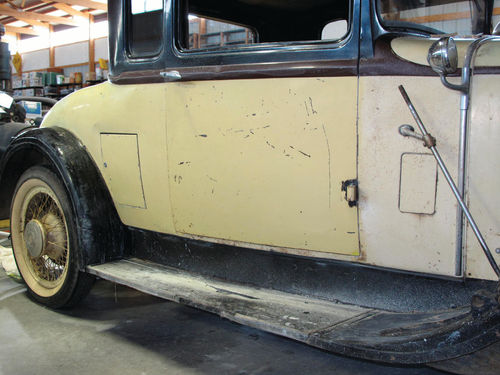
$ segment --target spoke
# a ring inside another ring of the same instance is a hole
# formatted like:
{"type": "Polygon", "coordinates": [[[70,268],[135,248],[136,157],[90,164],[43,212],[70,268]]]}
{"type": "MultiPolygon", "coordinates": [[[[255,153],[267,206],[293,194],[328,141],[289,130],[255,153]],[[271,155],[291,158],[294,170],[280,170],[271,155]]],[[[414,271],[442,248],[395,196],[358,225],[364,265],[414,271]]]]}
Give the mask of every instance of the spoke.
{"type": "Polygon", "coordinates": [[[67,249],[66,245],[60,245],[57,243],[49,241],[47,241],[47,243],[59,248],[65,250],[67,249]]]}
{"type": "Polygon", "coordinates": [[[64,272],[67,266],[68,254],[68,248],[67,229],[62,212],[56,201],[48,194],[41,191],[34,195],[26,208],[25,215],[25,224],[31,220],[39,220],[42,224],[47,234],[52,233],[55,241],[51,241],[47,240],[46,246],[49,245],[58,251],[53,251],[54,258],[47,254],[35,258],[28,256],[33,270],[39,279],[51,282],[57,281],[64,272]]]}

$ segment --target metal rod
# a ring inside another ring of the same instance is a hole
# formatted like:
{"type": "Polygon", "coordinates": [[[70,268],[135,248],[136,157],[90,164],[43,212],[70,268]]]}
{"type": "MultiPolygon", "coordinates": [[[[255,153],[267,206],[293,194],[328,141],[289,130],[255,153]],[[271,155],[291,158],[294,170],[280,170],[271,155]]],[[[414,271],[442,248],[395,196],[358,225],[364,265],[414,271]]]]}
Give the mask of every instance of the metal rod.
{"type": "MultiPolygon", "coordinates": [[[[430,145],[429,147],[446,179],[466,217],[472,229],[490,264],[499,279],[500,277],[500,269],[496,263],[484,239],[471,214],[464,202],[437,149],[435,145],[430,145]]],[[[411,113],[424,137],[429,136],[429,134],[426,129],[411,101],[402,85],[400,85],[399,89],[411,113]]]]}
{"type": "Polygon", "coordinates": [[[11,235],[10,234],[9,232],[0,231],[0,238],[7,238],[11,235]]]}
{"type": "MultiPolygon", "coordinates": [[[[469,45],[466,55],[464,65],[462,69],[462,81],[460,85],[454,87],[443,82],[448,88],[457,89],[461,91],[460,106],[460,127],[459,150],[458,172],[457,187],[462,199],[465,197],[465,177],[467,174],[467,137],[469,121],[469,112],[470,92],[473,64],[478,50],[483,44],[492,42],[499,43],[500,39],[498,36],[485,36],[476,40],[469,45]]],[[[463,252],[464,242],[464,222],[463,218],[464,214],[460,205],[457,207],[456,224],[457,228],[456,241],[455,270],[455,276],[463,275],[464,271],[463,252]]],[[[441,76],[442,80],[447,82],[444,76],[441,76]]]]}
{"type": "MultiPolygon", "coordinates": [[[[461,110],[460,125],[458,169],[458,181],[457,189],[463,200],[465,197],[465,186],[466,164],[466,151],[467,139],[468,117],[468,110],[469,92],[461,92],[461,110]],[[465,103],[467,108],[463,108],[465,103]]],[[[456,225],[457,229],[456,234],[455,276],[460,276],[464,274],[463,263],[463,242],[464,222],[463,218],[464,214],[460,205],[457,207],[456,220],[456,225]]]]}

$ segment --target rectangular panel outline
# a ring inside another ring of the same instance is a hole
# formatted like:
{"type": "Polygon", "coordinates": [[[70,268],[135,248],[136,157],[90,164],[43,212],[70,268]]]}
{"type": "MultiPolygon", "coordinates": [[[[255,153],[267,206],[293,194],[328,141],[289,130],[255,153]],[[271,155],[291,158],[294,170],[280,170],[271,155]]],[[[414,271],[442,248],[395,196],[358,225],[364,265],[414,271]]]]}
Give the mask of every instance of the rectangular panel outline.
{"type": "Polygon", "coordinates": [[[400,174],[398,202],[398,208],[401,213],[407,213],[421,215],[427,215],[431,216],[435,214],[436,210],[437,198],[438,174],[438,170],[437,161],[436,164],[436,182],[434,192],[434,205],[432,213],[427,213],[407,211],[403,211],[401,208],[401,193],[402,179],[402,175],[403,157],[406,155],[419,155],[421,156],[426,155],[433,156],[432,154],[426,153],[421,153],[407,152],[401,154],[400,163],[400,174]]]}
{"type": "MultiPolygon", "coordinates": [[[[116,205],[117,204],[121,206],[142,209],[147,209],[147,203],[145,195],[144,188],[140,155],[139,140],[139,133],[104,132],[99,132],[100,139],[101,158],[104,164],[105,162],[102,147],[102,135],[112,135],[131,136],[135,136],[136,139],[138,164],[139,170],[139,174],[142,196],[144,202],[143,206],[136,206],[123,203],[116,201],[116,205]]],[[[102,177],[106,180],[104,176],[102,177]]]]}

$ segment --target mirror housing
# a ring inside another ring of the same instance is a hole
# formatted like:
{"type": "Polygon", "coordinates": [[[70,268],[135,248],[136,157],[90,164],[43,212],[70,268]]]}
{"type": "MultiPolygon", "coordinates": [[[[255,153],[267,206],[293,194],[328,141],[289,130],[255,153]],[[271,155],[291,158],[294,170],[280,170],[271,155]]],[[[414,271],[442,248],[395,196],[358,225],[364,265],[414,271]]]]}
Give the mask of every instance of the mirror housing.
{"type": "Polygon", "coordinates": [[[458,64],[458,55],[455,41],[450,37],[444,37],[433,43],[429,49],[428,53],[427,60],[432,69],[436,72],[441,76],[453,73],[457,70],[458,64]]]}

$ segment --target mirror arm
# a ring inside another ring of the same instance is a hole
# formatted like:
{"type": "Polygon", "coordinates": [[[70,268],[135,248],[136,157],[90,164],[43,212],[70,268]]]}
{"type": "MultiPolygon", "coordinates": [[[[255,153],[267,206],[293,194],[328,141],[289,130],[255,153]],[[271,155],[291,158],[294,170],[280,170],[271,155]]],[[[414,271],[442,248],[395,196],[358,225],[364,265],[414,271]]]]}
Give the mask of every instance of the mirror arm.
{"type": "Polygon", "coordinates": [[[466,84],[454,84],[448,81],[446,76],[444,75],[440,75],[441,81],[445,87],[449,88],[450,89],[460,91],[466,93],[468,92],[468,85],[466,84]]]}

